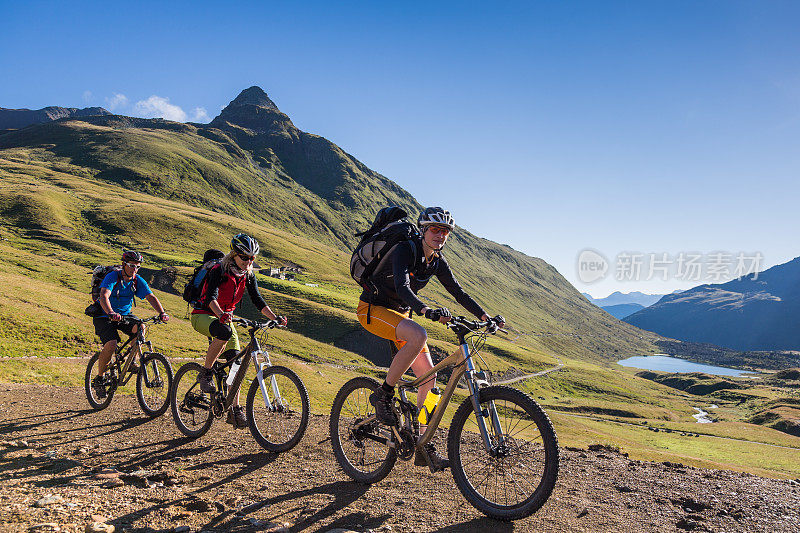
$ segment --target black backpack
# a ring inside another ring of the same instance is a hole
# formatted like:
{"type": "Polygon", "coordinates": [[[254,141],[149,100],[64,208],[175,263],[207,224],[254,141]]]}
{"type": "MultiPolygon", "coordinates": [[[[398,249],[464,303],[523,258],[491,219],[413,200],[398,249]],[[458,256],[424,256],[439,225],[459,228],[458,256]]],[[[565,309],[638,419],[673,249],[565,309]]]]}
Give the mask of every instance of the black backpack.
{"type": "Polygon", "coordinates": [[[202,264],[196,268],[188,282],[185,286],[183,292],[183,299],[189,303],[193,307],[197,309],[204,307],[201,300],[203,284],[207,279],[207,275],[211,268],[221,263],[224,253],[218,250],[211,249],[205,252],[202,264]]]}
{"type": "MultiPolygon", "coordinates": [[[[400,243],[418,238],[419,232],[415,225],[406,220],[407,213],[401,208],[396,206],[382,208],[377,214],[375,220],[369,229],[355,235],[362,237],[351,257],[350,268],[351,277],[363,288],[377,293],[375,285],[369,280],[373,273],[381,268],[395,247],[400,243]]],[[[416,255],[416,247],[413,248],[416,255]]]]}

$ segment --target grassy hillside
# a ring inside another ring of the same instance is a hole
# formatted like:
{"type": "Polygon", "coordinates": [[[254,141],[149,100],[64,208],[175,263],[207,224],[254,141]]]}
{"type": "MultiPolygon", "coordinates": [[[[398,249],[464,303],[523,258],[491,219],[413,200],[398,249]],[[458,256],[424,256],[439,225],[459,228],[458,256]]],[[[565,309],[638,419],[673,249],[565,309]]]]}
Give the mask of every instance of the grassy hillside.
{"type": "MultiPolygon", "coordinates": [[[[354,234],[368,226],[378,208],[390,204],[402,205],[415,215],[422,208],[406,191],[363,165],[325,139],[295,130],[286,117],[279,132],[256,132],[224,121],[228,131],[163,121],[107,116],[43,124],[0,136],[0,154],[5,160],[6,170],[18,176],[39,175],[44,168],[59,171],[172,200],[187,209],[192,206],[252,222],[252,227],[262,222],[274,232],[282,230],[281,238],[301,236],[315,243],[306,247],[308,254],[294,254],[277,244],[266,246],[265,257],[274,263],[293,262],[339,286],[348,296],[356,292],[345,271],[349,249],[355,242],[354,234]],[[327,245],[324,252],[311,253],[318,242],[327,245]],[[326,168],[325,185],[315,184],[326,168]]],[[[555,269],[545,262],[458,229],[445,252],[463,286],[490,312],[503,314],[523,332],[538,336],[538,342],[547,349],[595,360],[612,360],[622,355],[653,353],[656,336],[621,323],[587,302],[555,269]]],[[[85,209],[75,223],[66,223],[63,213],[55,213],[64,223],[49,225],[48,238],[71,237],[59,228],[82,229],[105,236],[122,235],[124,228],[133,225],[152,236],[161,235],[164,242],[152,242],[150,254],[167,264],[181,261],[179,249],[188,254],[199,254],[211,243],[222,246],[219,234],[227,234],[222,215],[207,221],[194,214],[186,224],[177,222],[172,214],[155,219],[144,217],[136,202],[130,201],[122,208],[117,204],[85,209]],[[173,230],[163,233],[162,225],[169,224],[173,230]],[[216,229],[206,232],[207,224],[216,229]]],[[[71,204],[61,191],[50,191],[50,201],[37,194],[30,208],[31,193],[24,192],[4,200],[17,225],[33,215],[29,209],[62,209],[71,204]]],[[[456,306],[436,282],[423,295],[434,304],[456,306]]]]}

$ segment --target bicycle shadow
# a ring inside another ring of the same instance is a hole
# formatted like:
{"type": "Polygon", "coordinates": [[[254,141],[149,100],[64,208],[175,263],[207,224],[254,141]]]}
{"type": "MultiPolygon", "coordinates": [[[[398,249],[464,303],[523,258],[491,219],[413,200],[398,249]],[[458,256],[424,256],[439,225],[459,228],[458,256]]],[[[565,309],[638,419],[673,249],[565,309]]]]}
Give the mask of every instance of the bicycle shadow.
{"type": "Polygon", "coordinates": [[[113,454],[124,454],[141,449],[141,452],[116,465],[117,470],[136,469],[141,469],[164,462],[168,463],[180,459],[187,459],[209,451],[214,447],[210,444],[186,448],[183,446],[195,441],[188,437],[176,437],[153,443],[144,443],[115,450],[113,454]]]}
{"type": "Polygon", "coordinates": [[[90,409],[75,410],[73,409],[51,413],[47,413],[7,419],[0,422],[0,435],[14,432],[27,430],[47,424],[68,420],[81,416],[85,416],[95,411],[90,409]],[[31,421],[37,419],[43,419],[38,423],[33,422],[26,424],[19,424],[19,422],[26,421],[31,421]],[[59,417],[57,418],[48,418],[50,417],[59,417]]]}
{"type": "Polygon", "coordinates": [[[185,470],[195,470],[199,471],[219,465],[233,464],[240,468],[237,471],[211,484],[193,490],[191,494],[200,494],[214,489],[224,485],[249,474],[275,461],[279,454],[267,452],[243,454],[235,457],[221,459],[193,465],[185,470]]]}

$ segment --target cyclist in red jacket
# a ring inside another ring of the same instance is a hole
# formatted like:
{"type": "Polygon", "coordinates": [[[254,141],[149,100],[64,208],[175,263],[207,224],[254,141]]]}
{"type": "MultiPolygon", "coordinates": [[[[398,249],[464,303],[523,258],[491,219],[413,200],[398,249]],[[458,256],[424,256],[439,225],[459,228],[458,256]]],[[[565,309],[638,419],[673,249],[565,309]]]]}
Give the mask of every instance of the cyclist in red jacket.
{"type": "MultiPolygon", "coordinates": [[[[215,392],[212,369],[214,363],[226,348],[225,357],[229,359],[235,356],[241,349],[235,328],[230,323],[233,312],[247,290],[254,305],[270,320],[276,320],[282,325],[286,325],[287,321],[286,317],[276,315],[266,303],[260,294],[253,270],[253,263],[260,250],[258,242],[250,236],[240,233],[233,237],[231,244],[231,250],[220,263],[209,270],[201,292],[202,307],[194,309],[189,320],[195,330],[210,338],[210,343],[204,363],[205,371],[199,377],[199,384],[202,391],[208,393],[215,392]]],[[[228,414],[227,422],[238,428],[248,427],[244,410],[239,404],[238,395],[239,391],[235,391],[237,395],[236,403],[228,414]]]]}

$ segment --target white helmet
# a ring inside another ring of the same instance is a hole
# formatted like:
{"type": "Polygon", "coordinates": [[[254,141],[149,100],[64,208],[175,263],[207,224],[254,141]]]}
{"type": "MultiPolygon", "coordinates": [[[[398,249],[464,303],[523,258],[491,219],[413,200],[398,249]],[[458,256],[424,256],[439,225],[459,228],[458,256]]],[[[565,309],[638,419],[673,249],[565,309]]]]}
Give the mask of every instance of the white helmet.
{"type": "Polygon", "coordinates": [[[447,211],[440,207],[428,207],[419,215],[417,224],[420,229],[424,229],[426,226],[433,225],[439,225],[447,227],[450,231],[454,230],[455,224],[452,215],[447,211]]]}

